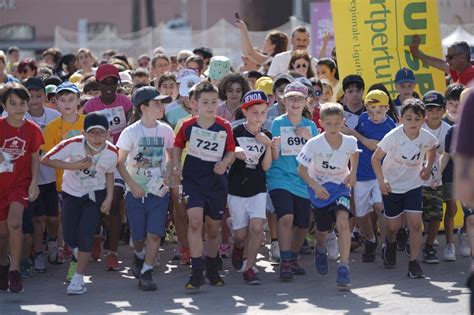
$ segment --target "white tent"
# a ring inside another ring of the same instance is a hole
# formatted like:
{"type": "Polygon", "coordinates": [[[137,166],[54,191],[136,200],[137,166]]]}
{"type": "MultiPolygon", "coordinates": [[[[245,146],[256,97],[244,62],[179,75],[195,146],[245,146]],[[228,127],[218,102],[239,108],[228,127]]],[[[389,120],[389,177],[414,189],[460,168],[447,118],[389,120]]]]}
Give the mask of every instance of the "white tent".
{"type": "Polygon", "coordinates": [[[457,41],[463,41],[467,42],[470,46],[474,46],[474,36],[472,35],[463,28],[459,26],[450,34],[443,38],[442,43],[443,49],[445,50],[453,43],[457,41]]]}

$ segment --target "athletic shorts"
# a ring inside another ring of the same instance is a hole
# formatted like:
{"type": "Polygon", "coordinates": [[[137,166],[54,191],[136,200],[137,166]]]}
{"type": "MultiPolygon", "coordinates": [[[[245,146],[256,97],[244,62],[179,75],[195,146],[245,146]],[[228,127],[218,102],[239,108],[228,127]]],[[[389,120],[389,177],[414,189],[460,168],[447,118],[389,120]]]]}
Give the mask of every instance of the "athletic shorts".
{"type": "Polygon", "coordinates": [[[310,199],[303,198],[295,195],[288,191],[283,189],[274,189],[269,192],[272,202],[275,208],[275,212],[278,220],[286,215],[293,215],[293,226],[301,228],[309,228],[310,223],[311,211],[311,203],[310,199]]]}
{"type": "Polygon", "coordinates": [[[405,212],[412,212],[423,213],[423,205],[422,186],[403,193],[390,193],[387,195],[382,195],[384,206],[384,213],[387,218],[395,218],[401,215],[405,212]]]}
{"type": "Polygon", "coordinates": [[[158,235],[161,237],[165,237],[165,230],[167,219],[167,217],[169,198],[168,192],[165,196],[161,197],[150,194],[143,198],[135,198],[130,191],[126,193],[127,216],[131,231],[131,236],[134,241],[138,241],[145,240],[147,233],[158,235]]]}
{"type": "Polygon", "coordinates": [[[228,195],[227,202],[232,222],[232,226],[233,230],[236,230],[244,228],[248,226],[250,219],[257,218],[266,219],[266,205],[267,193],[260,193],[256,195],[251,197],[241,197],[232,195],[228,195]]]}
{"type": "Polygon", "coordinates": [[[441,186],[434,189],[430,187],[423,187],[423,220],[427,222],[433,221],[442,221],[443,217],[443,190],[441,186]]]}
{"type": "Polygon", "coordinates": [[[28,186],[24,187],[12,187],[5,191],[0,191],[0,221],[3,221],[7,219],[10,205],[13,202],[19,202],[25,209],[28,205],[28,186]]]}
{"type": "Polygon", "coordinates": [[[382,203],[382,197],[379,186],[378,182],[375,178],[375,180],[361,181],[357,181],[354,189],[354,193],[355,213],[356,217],[364,217],[373,210],[373,205],[377,203],[382,203]]]}
{"type": "Polygon", "coordinates": [[[349,217],[353,217],[350,208],[350,196],[340,196],[332,203],[322,208],[314,208],[313,211],[318,231],[325,232],[332,230],[336,221],[336,211],[346,211],[349,213],[349,217]]]}
{"type": "Polygon", "coordinates": [[[194,182],[184,179],[182,182],[183,188],[183,192],[186,204],[186,209],[195,208],[204,208],[204,215],[209,217],[214,220],[222,220],[223,218],[227,200],[227,181],[225,178],[225,185],[219,185],[218,189],[213,190],[209,187],[200,187],[194,182]]]}
{"type": "Polygon", "coordinates": [[[275,213],[275,209],[274,207],[269,193],[267,191],[267,198],[266,196],[267,200],[266,207],[266,212],[273,214],[275,213]]]}
{"type": "Polygon", "coordinates": [[[444,183],[444,181],[442,187],[443,197],[443,201],[447,201],[454,200],[453,185],[453,183],[444,183]]]}
{"type": "Polygon", "coordinates": [[[39,189],[40,193],[37,199],[29,204],[29,208],[31,206],[33,210],[33,216],[36,217],[42,216],[53,217],[58,217],[59,213],[59,205],[58,194],[56,190],[56,183],[54,182],[49,184],[39,185],[39,189]]]}
{"type": "Polygon", "coordinates": [[[33,211],[33,207],[30,205],[33,203],[29,203],[27,207],[25,208],[24,209],[22,220],[22,228],[23,234],[32,234],[34,233],[34,229],[33,216],[34,216],[33,211]]]}

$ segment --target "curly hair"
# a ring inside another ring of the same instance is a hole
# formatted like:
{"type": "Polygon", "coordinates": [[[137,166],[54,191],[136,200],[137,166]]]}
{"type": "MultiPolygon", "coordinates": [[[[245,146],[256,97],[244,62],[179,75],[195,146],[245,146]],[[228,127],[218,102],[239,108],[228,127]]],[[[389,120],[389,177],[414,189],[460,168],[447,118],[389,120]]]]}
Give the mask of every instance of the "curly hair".
{"type": "Polygon", "coordinates": [[[248,81],[243,75],[236,73],[235,74],[231,74],[227,75],[221,79],[218,86],[219,92],[219,99],[224,101],[228,99],[227,98],[226,92],[227,90],[232,84],[237,83],[242,87],[242,96],[249,91],[250,91],[250,87],[248,81]]]}

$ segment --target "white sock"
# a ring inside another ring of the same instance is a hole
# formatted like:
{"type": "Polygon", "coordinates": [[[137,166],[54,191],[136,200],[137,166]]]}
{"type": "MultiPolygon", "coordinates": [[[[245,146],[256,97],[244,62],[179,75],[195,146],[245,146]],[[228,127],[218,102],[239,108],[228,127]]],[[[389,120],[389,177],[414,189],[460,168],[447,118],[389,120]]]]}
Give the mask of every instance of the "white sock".
{"type": "Polygon", "coordinates": [[[81,279],[79,280],[83,281],[83,277],[84,275],[83,274],[79,274],[76,272],[75,272],[73,277],[76,278],[81,279]]]}
{"type": "Polygon", "coordinates": [[[73,255],[75,260],[77,261],[78,259],[78,249],[77,247],[73,249],[72,252],[73,255]]]}
{"type": "Polygon", "coordinates": [[[135,251],[135,255],[140,259],[143,260],[145,257],[145,252],[143,248],[142,251],[139,252],[135,251]]]}
{"type": "Polygon", "coordinates": [[[153,269],[153,266],[149,265],[145,263],[144,264],[141,270],[141,272],[142,274],[149,270],[153,269]]]}

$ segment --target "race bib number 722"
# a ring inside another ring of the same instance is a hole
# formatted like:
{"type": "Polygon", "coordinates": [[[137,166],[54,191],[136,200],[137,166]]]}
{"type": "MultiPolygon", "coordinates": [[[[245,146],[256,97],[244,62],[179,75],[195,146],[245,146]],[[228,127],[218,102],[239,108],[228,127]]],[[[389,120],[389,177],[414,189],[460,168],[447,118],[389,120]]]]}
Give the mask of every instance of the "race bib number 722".
{"type": "Polygon", "coordinates": [[[204,161],[217,162],[221,160],[222,158],[226,142],[227,134],[225,131],[221,131],[217,132],[203,129],[195,127],[192,127],[191,135],[189,142],[189,150],[188,154],[198,158],[204,161]]]}

